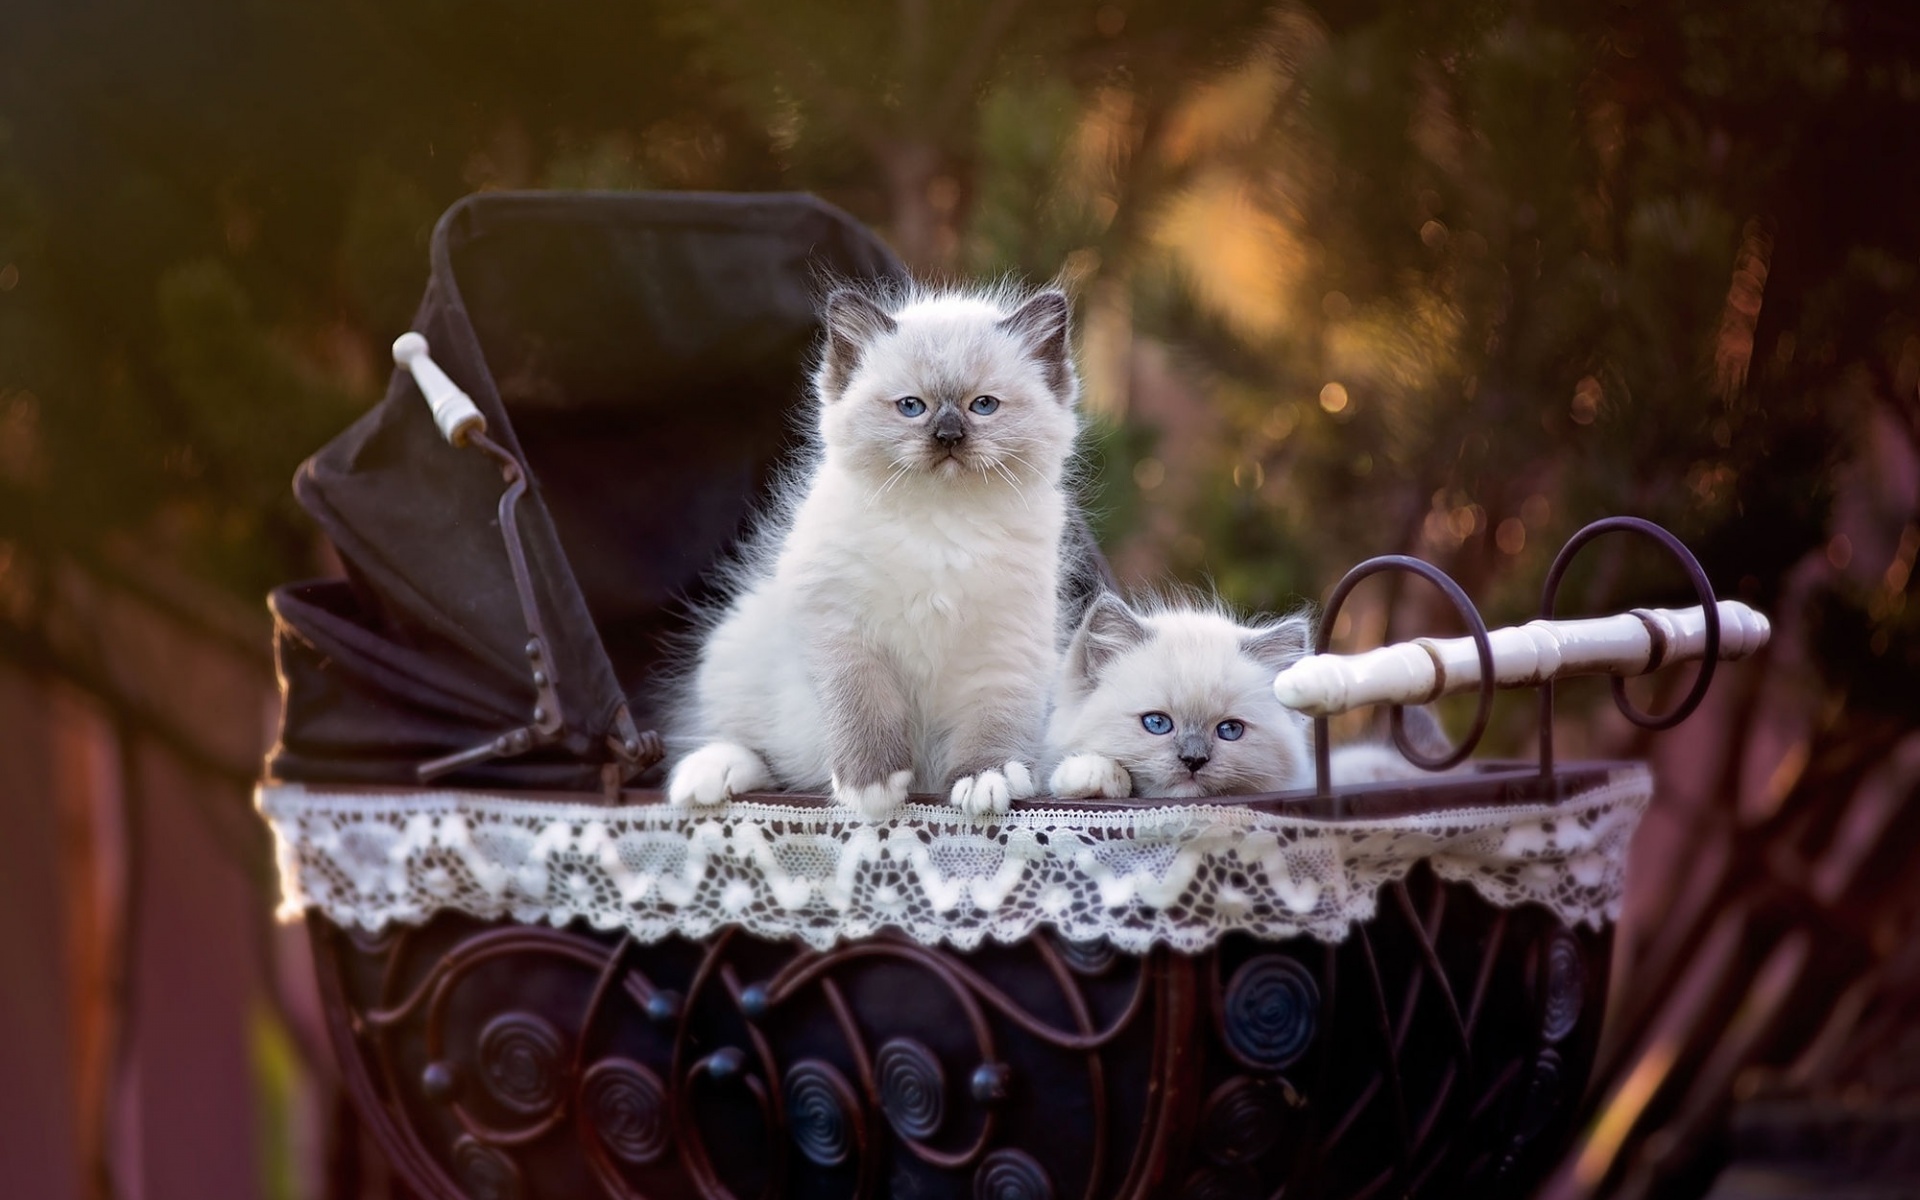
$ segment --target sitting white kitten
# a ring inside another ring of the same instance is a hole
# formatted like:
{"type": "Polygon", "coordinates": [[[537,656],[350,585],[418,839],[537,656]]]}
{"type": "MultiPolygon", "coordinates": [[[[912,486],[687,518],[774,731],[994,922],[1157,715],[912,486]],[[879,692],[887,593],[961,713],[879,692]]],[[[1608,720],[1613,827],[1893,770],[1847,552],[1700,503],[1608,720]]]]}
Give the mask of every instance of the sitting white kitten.
{"type": "Polygon", "coordinates": [[[1116,595],[1105,594],[1090,606],[1066,654],[1048,734],[1049,749],[1060,759],[1049,780],[1053,794],[1064,798],[1183,797],[1274,792],[1312,785],[1312,763],[1307,718],[1276,700],[1272,682],[1279,671],[1305,653],[1312,625],[1297,615],[1248,627],[1217,611],[1168,604],[1137,613],[1116,595]]]}
{"type": "Polygon", "coordinates": [[[1055,289],[1030,296],[952,292],[917,295],[891,313],[857,292],[842,289],[826,303],[827,346],[816,375],[820,453],[810,478],[794,490],[783,537],[769,538],[739,571],[737,593],[704,639],[690,700],[694,735],[709,741],[674,768],[666,789],[673,803],[706,805],[772,786],[825,791],[876,819],[899,805],[911,790],[941,790],[968,813],[997,812],[1034,793],[1033,764],[1044,727],[1049,682],[1057,671],[1058,582],[1069,504],[1061,483],[1077,432],[1078,381],[1068,352],[1068,299],[1055,289]]]}

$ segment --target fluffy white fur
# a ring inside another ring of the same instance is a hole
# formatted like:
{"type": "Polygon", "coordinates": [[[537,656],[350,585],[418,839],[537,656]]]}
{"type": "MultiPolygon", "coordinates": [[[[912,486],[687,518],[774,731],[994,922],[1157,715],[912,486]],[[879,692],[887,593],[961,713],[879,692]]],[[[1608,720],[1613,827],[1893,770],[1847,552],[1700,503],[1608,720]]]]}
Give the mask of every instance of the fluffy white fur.
{"type": "Polygon", "coordinates": [[[1058,574],[1069,503],[1061,485],[1077,432],[1078,385],[1068,351],[1067,299],[1058,292],[921,292],[885,308],[857,292],[840,291],[827,301],[827,345],[817,372],[819,454],[810,475],[792,488],[776,531],[738,572],[736,596],[713,624],[702,645],[689,703],[701,747],[676,764],[667,787],[673,803],[705,805],[771,786],[825,790],[871,817],[882,817],[913,791],[942,791],[968,812],[995,812],[1034,792],[1033,771],[1057,660],[1058,574]],[[976,411],[979,396],[998,400],[992,412],[976,411]],[[921,413],[901,410],[909,396],[925,405],[921,413]]]}
{"type": "Polygon", "coordinates": [[[1311,628],[1307,618],[1297,616],[1246,626],[1223,612],[1203,606],[1161,603],[1139,612],[1109,593],[1091,605],[1066,654],[1049,728],[1048,745],[1055,761],[1050,790],[1062,798],[1183,797],[1280,791],[1310,785],[1312,766],[1307,718],[1280,704],[1271,691],[1274,675],[1305,652],[1311,628]],[[1147,714],[1163,714],[1172,724],[1165,733],[1152,733],[1142,721],[1147,714]],[[1222,723],[1232,721],[1243,727],[1237,740],[1221,736],[1222,723]]]}
{"type": "MultiPolygon", "coordinates": [[[[1455,770],[1431,772],[1409,761],[1398,749],[1386,733],[1372,739],[1333,748],[1330,753],[1329,770],[1332,783],[1340,786],[1406,781],[1452,774],[1455,770]]],[[[1451,747],[1436,715],[1426,706],[1409,706],[1402,711],[1406,734],[1414,750],[1430,759],[1447,755],[1451,747]]]]}

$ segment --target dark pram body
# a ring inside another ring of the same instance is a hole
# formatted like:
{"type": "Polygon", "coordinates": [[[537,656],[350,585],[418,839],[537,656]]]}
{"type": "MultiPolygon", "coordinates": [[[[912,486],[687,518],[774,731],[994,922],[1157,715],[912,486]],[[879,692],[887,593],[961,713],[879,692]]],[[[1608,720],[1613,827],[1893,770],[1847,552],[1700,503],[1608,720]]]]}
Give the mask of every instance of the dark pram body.
{"type": "MultiPolygon", "coordinates": [[[[461,202],[434,232],[431,281],[414,326],[482,415],[497,456],[449,446],[404,370],[379,405],[303,467],[295,488],[346,563],[346,578],[287,586],[273,596],[286,709],[260,802],[280,834],[289,913],[309,913],[336,1052],[358,1109],[411,1184],[427,1195],[1259,1195],[1520,1194],[1569,1133],[1603,1009],[1609,933],[1536,906],[1501,907],[1422,860],[1384,875],[1376,915],[1325,941],[1216,928],[1183,944],[1176,924],[1088,941],[1063,909],[1016,938],[925,920],[820,930],[835,910],[817,897],[792,906],[815,923],[782,940],[780,901],[744,901],[739,922],[623,928],[619,895],[652,896],[637,856],[661,837],[710,838],[716,825],[653,808],[634,734],[661,723],[656,674],[713,562],[742,531],[794,437],[823,281],[899,279],[900,263],[845,215],[806,197],[493,194],[461,202]],[[521,570],[502,518],[503,461],[528,484],[514,509],[521,570]],[[475,750],[426,788],[420,765],[475,750]],[[486,749],[511,730],[536,730],[528,744],[486,749]],[[357,905],[374,893],[413,899],[375,911],[357,905]]],[[[1628,776],[1593,765],[1494,773],[1347,795],[1337,811],[1378,820],[1565,799],[1628,776]]],[[[827,819],[822,797],[773,801],[755,838],[827,819]]],[[[1243,811],[1288,820],[1335,816],[1325,799],[1249,797],[1243,811]]],[[[1096,806],[1054,806],[1055,839],[1110,819],[1096,806]]],[[[838,854],[870,835],[831,821],[821,843],[838,854]]],[[[942,832],[908,818],[898,830],[938,848],[942,832]]],[[[1076,602],[1098,581],[1070,581],[1076,602]]]]}

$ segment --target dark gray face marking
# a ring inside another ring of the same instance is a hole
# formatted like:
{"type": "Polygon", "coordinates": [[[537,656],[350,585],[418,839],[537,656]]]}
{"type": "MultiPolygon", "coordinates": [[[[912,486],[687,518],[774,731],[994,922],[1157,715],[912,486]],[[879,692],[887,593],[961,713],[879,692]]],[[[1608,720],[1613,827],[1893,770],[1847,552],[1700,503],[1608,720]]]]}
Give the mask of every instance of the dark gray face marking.
{"type": "Polygon", "coordinates": [[[943,447],[951,451],[966,438],[966,422],[951,400],[942,400],[930,425],[931,436],[943,447]]]}
{"type": "Polygon", "coordinates": [[[1195,730],[1186,730],[1178,733],[1175,740],[1175,751],[1177,756],[1190,772],[1196,772],[1210,760],[1210,736],[1195,730]]]}

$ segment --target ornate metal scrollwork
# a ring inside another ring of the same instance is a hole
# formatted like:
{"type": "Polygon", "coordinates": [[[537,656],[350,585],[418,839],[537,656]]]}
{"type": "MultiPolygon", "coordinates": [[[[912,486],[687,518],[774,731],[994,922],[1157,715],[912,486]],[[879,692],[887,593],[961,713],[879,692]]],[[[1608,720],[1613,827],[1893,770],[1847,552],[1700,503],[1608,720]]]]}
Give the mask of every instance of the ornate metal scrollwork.
{"type": "Polygon", "coordinates": [[[1542,1034],[1549,1043],[1561,1043],[1575,1030],[1583,1010],[1586,981],[1586,970],[1578,944],[1566,936],[1557,936],[1548,942],[1543,958],[1541,987],[1542,999],[1542,1034]]]}
{"type": "Polygon", "coordinates": [[[1226,988],[1223,1013],[1223,1031],[1227,1046],[1245,1065],[1257,1069],[1278,1071],[1295,1063],[1313,1043],[1320,1002],[1319,990],[1311,972],[1293,958],[1278,954],[1267,954],[1243,963],[1226,988]]]}
{"type": "Polygon", "coordinates": [[[865,1139],[857,1100],[850,1085],[830,1064],[810,1058],[793,1065],[785,1080],[785,1113],[789,1134],[796,1147],[808,1160],[822,1167],[839,1167],[864,1146],[865,1139]]]}
{"type": "Polygon", "coordinates": [[[1200,1117],[1199,1147],[1204,1155],[1217,1166],[1230,1167],[1252,1162],[1271,1152],[1282,1140],[1299,1098],[1284,1081],[1263,1080],[1237,1075],[1216,1089],[1206,1102],[1200,1117]]]}
{"type": "Polygon", "coordinates": [[[581,1109],[586,1132],[619,1161],[638,1167],[653,1163],[664,1157],[671,1144],[667,1090],[657,1075],[642,1064],[619,1058],[606,1058],[597,1063],[586,1073],[581,1086],[581,1109]]]}
{"type": "Polygon", "coordinates": [[[1001,1149],[985,1157],[975,1174],[972,1193],[975,1200],[1053,1200],[1055,1193],[1051,1179],[1044,1167],[1030,1155],[1015,1149],[1001,1149]]]}
{"type": "Polygon", "coordinates": [[[895,1037],[882,1046],[875,1059],[875,1070],[880,1106],[895,1130],[904,1138],[926,1140],[938,1132],[944,1119],[946,1100],[946,1085],[944,1073],[936,1056],[920,1042],[904,1037],[895,1037]]]}
{"type": "Polygon", "coordinates": [[[1606,935],[1563,926],[1544,910],[1500,910],[1420,867],[1364,931],[1337,947],[1264,944],[1239,935],[1196,957],[1162,951],[1092,960],[1051,936],[965,953],[928,948],[889,933],[819,951],[732,935],[643,946],[616,935],[445,917],[379,942],[356,941],[316,917],[313,927],[330,1025],[356,1103],[414,1189],[434,1197],[693,1196],[722,1200],[779,1193],[1014,1197],[1199,1196],[1518,1195],[1538,1175],[1543,1137],[1576,1094],[1596,1043],[1606,935]]]}
{"type": "Polygon", "coordinates": [[[561,1101],[563,1093],[563,1044],[560,1034],[546,1021],[529,1013],[511,1012],[495,1017],[481,1032],[478,1045],[479,1075],[489,1095],[501,1105],[526,1117],[541,1117],[552,1111],[561,1101]]]}

